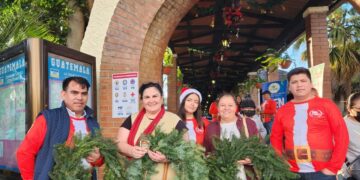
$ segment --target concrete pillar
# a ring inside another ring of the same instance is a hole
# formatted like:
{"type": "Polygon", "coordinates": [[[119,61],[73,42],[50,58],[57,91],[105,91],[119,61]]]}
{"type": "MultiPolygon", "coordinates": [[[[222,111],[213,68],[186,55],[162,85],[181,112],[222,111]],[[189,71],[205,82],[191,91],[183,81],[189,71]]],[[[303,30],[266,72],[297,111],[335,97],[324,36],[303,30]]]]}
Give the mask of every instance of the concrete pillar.
{"type": "Polygon", "coordinates": [[[325,63],[324,77],[323,86],[323,97],[332,98],[331,87],[331,74],[329,56],[329,45],[327,33],[327,23],[326,19],[328,10],[329,10],[327,6],[320,6],[318,7],[309,7],[303,14],[304,19],[305,17],[305,22],[306,36],[308,55],[309,59],[308,63],[310,67],[323,63],[325,63]]]}

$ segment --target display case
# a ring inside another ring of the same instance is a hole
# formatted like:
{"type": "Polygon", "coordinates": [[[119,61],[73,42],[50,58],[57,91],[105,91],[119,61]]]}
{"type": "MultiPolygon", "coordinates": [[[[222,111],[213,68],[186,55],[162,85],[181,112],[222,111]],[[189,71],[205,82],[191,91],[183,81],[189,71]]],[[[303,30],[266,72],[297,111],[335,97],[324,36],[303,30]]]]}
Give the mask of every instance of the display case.
{"type": "Polygon", "coordinates": [[[94,109],[96,114],[96,63],[94,57],[66,47],[54,44],[44,40],[33,38],[25,41],[0,53],[0,169],[8,170],[18,172],[15,155],[16,150],[31,126],[32,122],[43,109],[50,108],[50,109],[60,107],[62,100],[60,94],[62,90],[62,80],[71,76],[78,76],[83,77],[88,80],[90,84],[88,106],[94,109]]]}

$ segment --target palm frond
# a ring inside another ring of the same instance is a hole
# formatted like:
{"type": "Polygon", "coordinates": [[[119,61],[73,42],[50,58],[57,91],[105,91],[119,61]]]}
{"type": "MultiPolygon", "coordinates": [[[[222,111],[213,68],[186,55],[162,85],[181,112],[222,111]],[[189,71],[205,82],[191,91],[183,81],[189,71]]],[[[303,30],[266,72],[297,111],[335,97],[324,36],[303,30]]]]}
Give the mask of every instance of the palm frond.
{"type": "Polygon", "coordinates": [[[53,42],[57,39],[50,32],[48,27],[39,20],[42,16],[41,12],[38,13],[34,12],[24,11],[20,9],[15,8],[13,9],[2,9],[2,19],[0,23],[0,51],[19,43],[25,39],[35,37],[45,39],[53,42]]]}

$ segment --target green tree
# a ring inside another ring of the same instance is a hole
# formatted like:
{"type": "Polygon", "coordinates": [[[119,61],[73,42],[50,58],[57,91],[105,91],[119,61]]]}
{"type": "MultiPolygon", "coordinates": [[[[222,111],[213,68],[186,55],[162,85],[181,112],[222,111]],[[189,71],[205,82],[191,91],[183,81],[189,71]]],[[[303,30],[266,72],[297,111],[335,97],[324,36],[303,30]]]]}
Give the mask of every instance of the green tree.
{"type": "Polygon", "coordinates": [[[61,44],[66,45],[68,41],[68,38],[76,38],[76,41],[81,41],[83,37],[85,30],[86,25],[89,17],[91,6],[87,5],[93,3],[93,0],[3,0],[0,4],[0,9],[12,9],[10,10],[18,9],[16,10],[20,15],[20,11],[26,11],[21,14],[38,14],[39,11],[41,11],[41,16],[39,16],[38,20],[47,26],[50,34],[54,35],[53,43],[54,42],[61,44]],[[76,31],[81,28],[80,37],[69,36],[71,31],[69,27],[69,21],[76,21],[79,23],[73,23],[72,29],[76,31]],[[75,13],[73,12],[79,12],[74,19],[72,16],[75,13]]]}
{"type": "Polygon", "coordinates": [[[0,51],[17,44],[23,40],[29,37],[39,37],[51,41],[55,41],[55,35],[51,34],[49,29],[45,24],[38,20],[41,19],[42,15],[41,11],[31,12],[21,10],[18,6],[10,7],[7,6],[0,9],[0,14],[2,14],[0,21],[0,51]]]}
{"type": "MultiPolygon", "coordinates": [[[[343,98],[348,96],[352,90],[352,80],[357,77],[358,73],[360,69],[360,62],[359,64],[360,57],[359,44],[360,30],[360,17],[358,13],[353,9],[346,8],[342,6],[328,16],[328,23],[327,23],[330,54],[329,54],[332,73],[332,90],[336,100],[343,98]]],[[[295,49],[299,49],[302,44],[307,42],[304,34],[296,41],[294,45],[295,49]]],[[[302,59],[307,61],[307,51],[302,52],[302,59]]]]}
{"type": "Polygon", "coordinates": [[[333,77],[336,83],[332,83],[334,93],[336,98],[341,98],[341,96],[347,97],[351,92],[352,88],[351,81],[360,69],[360,64],[359,60],[360,55],[359,51],[360,25],[360,16],[356,13],[354,9],[348,10],[343,8],[339,8],[328,16],[328,31],[330,50],[330,58],[331,68],[334,75],[333,77]]]}

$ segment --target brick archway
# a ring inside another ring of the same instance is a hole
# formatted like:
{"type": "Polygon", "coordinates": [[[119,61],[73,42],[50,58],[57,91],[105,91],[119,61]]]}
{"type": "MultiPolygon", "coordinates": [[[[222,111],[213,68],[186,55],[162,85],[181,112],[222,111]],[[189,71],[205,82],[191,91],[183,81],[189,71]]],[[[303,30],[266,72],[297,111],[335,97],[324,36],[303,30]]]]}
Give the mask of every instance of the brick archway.
{"type": "Polygon", "coordinates": [[[95,1],[91,14],[90,19],[82,45],[81,51],[92,55],[97,58],[98,102],[98,119],[103,130],[104,137],[105,136],[114,138],[123,119],[116,119],[112,118],[112,112],[111,75],[114,73],[135,71],[139,72],[140,83],[148,81],[161,81],[162,59],[163,53],[174,30],[181,19],[198,0],[184,0],[180,1],[166,0],[154,0],[150,1],[136,0],[110,0],[106,1],[95,1]]]}
{"type": "Polygon", "coordinates": [[[188,0],[178,1],[166,0],[163,4],[156,15],[146,35],[144,42],[143,48],[141,53],[140,68],[140,79],[142,82],[151,81],[149,80],[161,81],[162,69],[162,60],[164,51],[168,44],[168,42],[174,31],[177,25],[183,17],[198,0],[188,0]]]}

